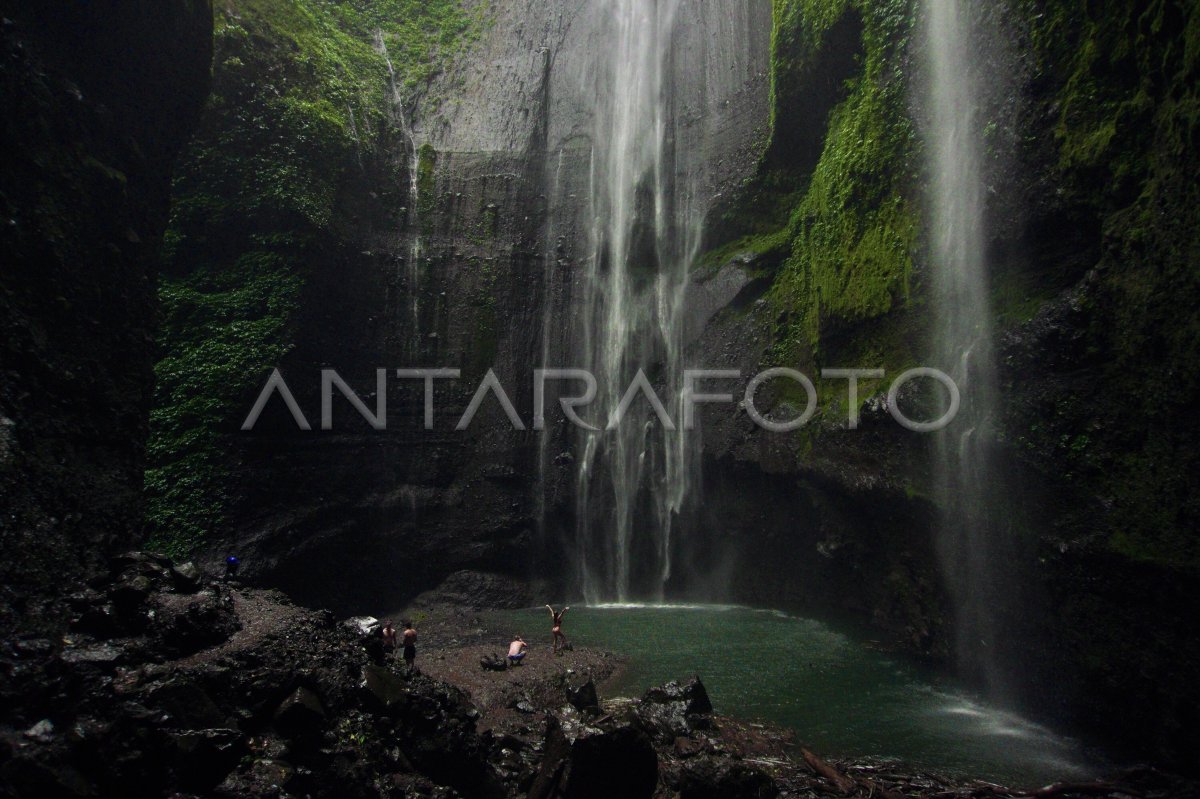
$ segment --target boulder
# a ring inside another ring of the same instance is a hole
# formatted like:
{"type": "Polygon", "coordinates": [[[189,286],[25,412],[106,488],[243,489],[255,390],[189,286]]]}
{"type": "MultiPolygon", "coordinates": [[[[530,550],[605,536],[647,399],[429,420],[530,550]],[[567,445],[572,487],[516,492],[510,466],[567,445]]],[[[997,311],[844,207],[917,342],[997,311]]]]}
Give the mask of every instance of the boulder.
{"type": "Polygon", "coordinates": [[[177,732],[172,737],[175,749],[172,766],[183,788],[199,792],[207,791],[219,784],[237,765],[243,756],[248,753],[245,736],[236,729],[205,729],[177,732]]]}
{"type": "Polygon", "coordinates": [[[557,796],[566,799],[649,799],[654,793],[658,783],[658,761],[652,742],[642,730],[630,723],[604,729],[580,723],[568,717],[560,720],[554,717],[549,718],[544,760],[529,792],[529,799],[550,799],[557,796]]]}
{"type": "Polygon", "coordinates": [[[589,678],[581,684],[574,686],[569,683],[565,686],[565,690],[567,701],[580,712],[599,710],[598,694],[593,680],[589,678]]]}
{"type": "Polygon", "coordinates": [[[160,606],[156,612],[151,631],[165,653],[175,657],[183,657],[225,642],[242,627],[232,601],[227,594],[219,592],[207,592],[199,595],[197,600],[180,600],[188,603],[181,606],[173,604],[160,606]]]}
{"type": "Polygon", "coordinates": [[[674,682],[649,690],[637,704],[634,710],[635,717],[642,728],[660,742],[670,744],[678,737],[691,735],[696,730],[711,729],[713,708],[703,684],[698,678],[694,677],[684,683],[674,682]]]}
{"type": "Polygon", "coordinates": [[[692,759],[680,770],[675,787],[678,792],[679,799],[775,799],[779,794],[779,787],[768,774],[747,764],[723,758],[706,756],[692,759]]]}
{"type": "Polygon", "coordinates": [[[382,626],[380,620],[374,617],[368,616],[360,616],[347,619],[343,622],[346,626],[354,630],[359,634],[363,636],[369,636],[378,634],[382,626]]]}
{"type": "Polygon", "coordinates": [[[114,668],[127,653],[121,648],[110,644],[97,644],[92,646],[78,647],[68,647],[63,650],[61,657],[64,662],[76,665],[83,664],[89,664],[102,668],[114,668]]]}
{"type": "Polygon", "coordinates": [[[121,634],[123,630],[121,617],[117,612],[112,603],[104,602],[86,606],[81,609],[78,616],[71,623],[71,630],[81,632],[98,639],[105,639],[115,637],[121,634]]]}
{"type": "Polygon", "coordinates": [[[295,739],[308,737],[320,730],[326,720],[326,711],[320,698],[311,689],[301,686],[286,698],[274,713],[275,728],[286,738],[295,739]]]}
{"type": "Polygon", "coordinates": [[[40,743],[49,743],[53,741],[55,731],[54,726],[49,719],[43,719],[24,731],[24,737],[30,740],[40,743]]]}
{"type": "Polygon", "coordinates": [[[384,666],[374,665],[368,665],[363,668],[363,681],[362,686],[368,700],[387,710],[393,709],[403,703],[408,693],[408,688],[404,678],[384,666]]]}
{"type": "Polygon", "coordinates": [[[176,590],[182,593],[193,593],[199,589],[202,582],[203,575],[194,562],[190,561],[173,567],[171,574],[176,590]]]}

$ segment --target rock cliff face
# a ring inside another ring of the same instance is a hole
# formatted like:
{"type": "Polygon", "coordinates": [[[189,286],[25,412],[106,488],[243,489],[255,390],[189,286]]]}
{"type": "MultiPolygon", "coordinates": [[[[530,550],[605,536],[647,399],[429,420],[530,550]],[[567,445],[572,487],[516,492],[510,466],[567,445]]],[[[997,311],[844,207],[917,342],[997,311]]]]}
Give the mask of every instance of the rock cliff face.
{"type": "MultiPolygon", "coordinates": [[[[1191,359],[1190,311],[1197,285],[1182,264],[1194,260],[1196,237],[1172,220],[1195,217],[1195,193],[1179,176],[1195,171],[1195,151],[1196,65],[1184,55],[1195,43],[1195,15],[1169,3],[1144,7],[1117,2],[1083,12],[1069,4],[989,6],[984,15],[1003,34],[1002,57],[980,51],[989,86],[979,111],[987,119],[988,247],[1003,396],[994,453],[1006,497],[1004,593],[993,606],[997,640],[978,642],[1009,677],[1008,699],[1138,744],[1139,751],[1183,763],[1199,699],[1176,658],[1194,658],[1196,593],[1191,493],[1178,490],[1192,472],[1191,359]]],[[[917,130],[923,115],[917,31],[910,3],[777,3],[774,66],[778,126],[759,173],[725,217],[727,243],[712,252],[708,282],[744,289],[706,326],[697,349],[722,354],[724,365],[750,370],[783,354],[811,374],[824,367],[884,367],[892,375],[924,359],[930,347],[928,255],[920,233],[924,168],[917,130]],[[805,107],[808,121],[788,116],[805,107]]],[[[862,611],[916,649],[942,655],[953,650],[952,614],[937,567],[930,443],[897,428],[881,410],[886,381],[866,389],[862,429],[846,430],[845,383],[822,383],[822,406],[808,432],[786,441],[761,435],[735,414],[716,418],[706,437],[706,502],[717,529],[741,533],[727,551],[755,568],[732,583],[738,599],[789,598],[808,606],[844,605],[862,611]],[[767,497],[788,497],[799,523],[746,523],[769,515],[767,497]],[[769,494],[755,495],[760,470],[776,474],[779,484],[769,494]],[[827,580],[857,574],[859,590],[829,589],[827,580]]]]}
{"type": "Polygon", "coordinates": [[[0,245],[6,257],[0,283],[0,506],[0,543],[5,553],[0,569],[0,625],[8,630],[56,623],[53,607],[43,607],[67,582],[87,572],[117,547],[130,545],[140,534],[141,484],[150,393],[158,249],[166,222],[172,166],[191,130],[207,92],[211,49],[211,10],[206,1],[98,3],[62,5],[0,3],[4,119],[1,146],[6,155],[0,171],[0,245]]]}
{"type": "MultiPolygon", "coordinates": [[[[207,550],[215,557],[228,548],[248,552],[249,570],[299,596],[344,611],[401,604],[462,569],[504,573],[519,581],[556,581],[564,578],[560,538],[570,525],[573,469],[553,459],[573,444],[563,431],[545,437],[512,428],[493,399],[486,401],[469,432],[452,429],[488,368],[494,368],[527,427],[532,421],[534,368],[567,363],[578,331],[575,309],[590,232],[587,203],[596,75],[590,73],[605,45],[595,34],[604,4],[584,2],[527,3],[510,0],[488,5],[488,22],[470,48],[400,110],[391,158],[398,164],[394,206],[362,226],[353,265],[332,261],[314,266],[285,372],[305,411],[316,419],[320,366],[334,367],[365,397],[374,391],[377,368],[388,367],[389,429],[375,432],[340,397],[335,400],[335,430],[302,434],[276,399],[253,436],[234,437],[238,487],[225,537],[207,550]],[[435,431],[423,430],[422,382],[391,377],[395,367],[460,368],[461,381],[437,380],[435,431]]],[[[705,190],[716,199],[750,176],[768,129],[770,4],[757,2],[685,5],[677,22],[677,112],[690,114],[688,162],[706,169],[705,190]]]]}

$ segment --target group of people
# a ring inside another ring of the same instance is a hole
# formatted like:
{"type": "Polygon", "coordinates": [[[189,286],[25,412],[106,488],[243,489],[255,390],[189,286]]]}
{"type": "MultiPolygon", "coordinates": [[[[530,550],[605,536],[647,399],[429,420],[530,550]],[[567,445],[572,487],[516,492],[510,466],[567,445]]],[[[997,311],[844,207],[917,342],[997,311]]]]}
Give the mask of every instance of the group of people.
{"type": "MultiPolygon", "coordinates": [[[[410,673],[415,666],[417,633],[411,621],[405,620],[401,622],[404,628],[400,635],[391,621],[386,621],[381,630],[385,655],[392,656],[398,646],[402,646],[402,656],[410,673]]],[[[563,616],[571,608],[567,607],[556,611],[551,605],[546,605],[552,620],[552,650],[555,655],[568,648],[568,642],[563,630],[563,616]]],[[[518,633],[510,644],[507,657],[508,666],[520,666],[528,651],[528,645],[518,633]]]]}
{"type": "MultiPolygon", "coordinates": [[[[559,654],[560,648],[564,650],[569,646],[566,637],[562,630],[564,614],[569,610],[569,606],[557,611],[551,605],[545,605],[550,613],[552,621],[552,649],[555,655],[559,654]]],[[[520,635],[516,635],[510,644],[507,657],[508,664],[512,666],[520,665],[526,656],[528,649],[528,645],[520,635]]]]}
{"type": "Polygon", "coordinates": [[[402,623],[404,628],[403,633],[398,636],[396,629],[391,621],[386,621],[381,631],[385,655],[393,655],[399,643],[402,647],[402,655],[408,669],[411,673],[415,666],[417,634],[412,622],[405,619],[402,623]]]}

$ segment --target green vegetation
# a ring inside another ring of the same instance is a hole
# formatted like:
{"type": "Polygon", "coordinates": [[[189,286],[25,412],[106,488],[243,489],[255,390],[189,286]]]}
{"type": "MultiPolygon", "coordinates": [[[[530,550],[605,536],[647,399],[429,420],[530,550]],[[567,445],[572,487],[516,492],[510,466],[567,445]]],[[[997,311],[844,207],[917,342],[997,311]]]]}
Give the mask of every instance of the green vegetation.
{"type": "MultiPolygon", "coordinates": [[[[1056,188],[1047,205],[1051,227],[1078,224],[1083,248],[1092,226],[1103,232],[1094,254],[1030,250],[997,272],[992,294],[999,329],[1020,326],[1096,266],[1078,307],[1088,328],[1081,349],[1105,395],[1077,403],[1062,395],[1049,407],[1039,401],[1009,420],[1012,440],[1032,464],[1111,504],[1108,533],[1112,550],[1140,560],[1200,566],[1200,540],[1191,532],[1200,521],[1200,500],[1187,490],[1188,477],[1200,468],[1200,440],[1188,415],[1200,388],[1200,271],[1200,201],[1197,126],[1200,116],[1200,15],[1194,5],[1165,0],[1110,0],[1082,5],[1074,0],[1018,0],[1014,11],[1030,83],[1023,88],[1023,164],[1056,188]]],[[[771,361],[799,365],[870,363],[894,372],[912,364],[927,335],[919,316],[923,298],[913,280],[914,255],[920,251],[919,150],[909,111],[908,54],[915,6],[906,0],[775,0],[772,45],[772,136],[757,174],[720,221],[721,238],[697,268],[712,271],[744,251],[758,255],[754,269],[771,269],[775,338],[771,361]],[[838,80],[837,92],[821,87],[838,80]]]]}
{"type": "Polygon", "coordinates": [[[774,256],[779,265],[769,297],[779,318],[774,355],[781,361],[804,364],[821,359],[825,331],[883,317],[905,307],[911,295],[912,260],[918,231],[916,204],[909,198],[915,140],[906,107],[905,54],[912,20],[907,0],[873,3],[852,0],[775,0],[772,45],[772,137],[758,175],[743,194],[742,208],[729,213],[733,240],[705,256],[705,265],[743,250],[774,256]],[[845,81],[832,95],[818,95],[808,86],[831,73],[845,81]],[[807,122],[797,116],[797,108],[814,119],[827,112],[824,122],[807,122]]]}
{"type": "MultiPolygon", "coordinates": [[[[201,127],[178,169],[160,293],[163,314],[146,486],[152,546],[173,555],[185,555],[222,524],[230,490],[228,438],[267,371],[292,348],[294,326],[309,269],[348,248],[355,238],[346,205],[371,188],[378,188],[381,203],[403,204],[402,181],[381,152],[393,145],[393,82],[401,94],[411,94],[424,84],[480,30],[486,3],[472,16],[455,0],[232,0],[217,5],[213,89],[201,127]]],[[[432,183],[435,153],[421,151],[419,179],[423,192],[432,183]]]]}
{"type": "Polygon", "coordinates": [[[823,148],[805,193],[789,219],[791,250],[771,294],[779,310],[787,315],[786,326],[780,330],[780,356],[794,359],[820,355],[822,327],[830,322],[851,323],[885,315],[908,300],[917,229],[915,206],[905,194],[914,138],[905,108],[907,87],[901,68],[911,22],[906,2],[869,3],[815,2],[790,3],[777,0],[776,70],[787,63],[787,54],[780,49],[780,42],[820,42],[831,27],[848,12],[862,17],[862,53],[859,72],[846,82],[846,98],[831,110],[823,148]]]}
{"type": "MultiPolygon", "coordinates": [[[[923,332],[907,311],[914,300],[912,286],[913,259],[918,246],[919,219],[915,183],[916,140],[907,107],[909,87],[904,73],[913,18],[909,0],[870,3],[859,0],[775,0],[772,40],[771,136],[758,171],[720,221],[724,240],[702,257],[697,271],[713,271],[740,254],[754,255],[751,269],[774,276],[768,296],[776,323],[771,362],[805,366],[828,363],[881,366],[893,373],[913,363],[923,332]]],[[[835,392],[826,392],[822,416],[842,418],[846,414],[835,392]]],[[[783,389],[774,392],[779,403],[804,402],[783,389]]],[[[862,396],[865,401],[875,383],[867,382],[862,396]]]]}

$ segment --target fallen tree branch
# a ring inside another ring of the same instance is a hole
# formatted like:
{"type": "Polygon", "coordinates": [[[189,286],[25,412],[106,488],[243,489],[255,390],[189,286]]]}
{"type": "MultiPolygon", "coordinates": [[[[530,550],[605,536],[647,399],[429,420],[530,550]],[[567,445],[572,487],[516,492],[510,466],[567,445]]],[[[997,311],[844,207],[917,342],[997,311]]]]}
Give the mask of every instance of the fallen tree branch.
{"type": "Polygon", "coordinates": [[[802,748],[801,752],[804,760],[811,770],[819,776],[833,783],[842,794],[849,795],[857,786],[857,782],[851,779],[832,766],[828,764],[807,749],[802,748]]]}

